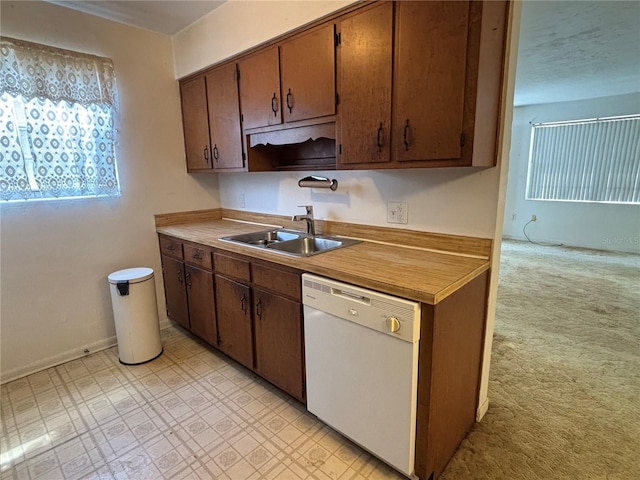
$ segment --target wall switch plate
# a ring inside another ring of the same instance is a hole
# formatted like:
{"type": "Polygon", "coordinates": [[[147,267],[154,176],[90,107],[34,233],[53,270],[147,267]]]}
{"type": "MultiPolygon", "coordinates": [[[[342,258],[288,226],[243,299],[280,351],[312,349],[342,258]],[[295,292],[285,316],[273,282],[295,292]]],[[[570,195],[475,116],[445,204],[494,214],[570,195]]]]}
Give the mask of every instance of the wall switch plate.
{"type": "Polygon", "coordinates": [[[391,223],[408,224],[408,208],[407,203],[401,202],[387,202],[387,222],[391,223]]]}
{"type": "Polygon", "coordinates": [[[244,194],[240,194],[239,197],[239,208],[245,208],[245,196],[244,194]]]}

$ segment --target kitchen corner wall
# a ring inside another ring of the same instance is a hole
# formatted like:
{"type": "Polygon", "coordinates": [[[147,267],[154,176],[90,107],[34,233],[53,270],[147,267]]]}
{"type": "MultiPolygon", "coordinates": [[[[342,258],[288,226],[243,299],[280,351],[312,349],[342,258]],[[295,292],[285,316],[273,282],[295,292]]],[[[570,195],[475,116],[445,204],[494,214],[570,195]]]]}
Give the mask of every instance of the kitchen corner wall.
{"type": "MultiPolygon", "coordinates": [[[[493,238],[495,251],[499,252],[501,236],[511,117],[521,6],[519,2],[513,2],[511,9],[509,48],[507,54],[508,76],[504,84],[506,101],[502,113],[505,124],[501,126],[501,166],[482,170],[472,168],[372,171],[345,171],[325,172],[329,177],[338,179],[340,185],[337,191],[301,189],[296,183],[305,173],[279,173],[219,174],[221,205],[226,208],[242,209],[242,197],[246,210],[287,215],[301,212],[296,205],[312,204],[317,218],[348,222],[394,226],[416,230],[493,238]],[[387,225],[386,205],[388,201],[407,202],[409,224],[405,225],[387,225]]],[[[311,1],[267,2],[230,0],[193,25],[173,37],[176,77],[180,78],[245,50],[352,3],[343,1],[311,1]]],[[[488,382],[499,267],[499,255],[492,260],[491,284],[489,295],[483,366],[477,418],[481,419],[488,406],[488,382]]]]}
{"type": "Polygon", "coordinates": [[[155,213],[215,208],[220,206],[216,176],[197,177],[186,174],[178,87],[174,74],[171,39],[167,36],[105,20],[44,2],[15,2],[2,0],[0,28],[3,35],[108,57],[114,61],[120,96],[117,157],[122,193],[121,198],[4,204],[0,207],[1,253],[1,377],[3,381],[83,355],[85,347],[91,351],[115,344],[115,332],[107,275],[114,271],[135,266],[149,266],[155,270],[158,301],[161,323],[166,322],[159,255],[153,217],[155,213]]]}
{"type": "Polygon", "coordinates": [[[636,205],[536,201],[526,200],[525,196],[532,123],[538,123],[635,114],[640,113],[640,92],[631,94],[596,98],[587,100],[515,107],[514,114],[511,153],[504,227],[504,236],[524,240],[523,227],[530,219],[532,214],[537,215],[537,221],[529,224],[525,232],[533,241],[547,243],[562,243],[566,245],[606,250],[640,253],[640,206],[636,205]]]}

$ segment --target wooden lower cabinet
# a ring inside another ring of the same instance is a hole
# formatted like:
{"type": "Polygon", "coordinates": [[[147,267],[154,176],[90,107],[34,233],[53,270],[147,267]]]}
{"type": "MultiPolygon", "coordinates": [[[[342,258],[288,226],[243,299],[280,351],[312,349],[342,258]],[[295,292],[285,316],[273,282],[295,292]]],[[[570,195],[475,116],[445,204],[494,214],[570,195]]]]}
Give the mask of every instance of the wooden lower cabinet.
{"type": "Polygon", "coordinates": [[[304,397],[304,375],[303,366],[302,305],[298,302],[293,301],[258,288],[254,288],[255,349],[256,371],[262,376],[296,398],[302,401],[304,397]]]}
{"type": "Polygon", "coordinates": [[[251,290],[249,286],[230,279],[216,273],[216,294],[219,346],[222,351],[248,368],[253,369],[253,333],[251,313],[251,290]]]}
{"type": "MultiPolygon", "coordinates": [[[[301,270],[160,235],[160,244],[168,317],[300,401],[305,403],[304,331],[301,286],[301,270]]],[[[485,314],[489,273],[488,270],[435,305],[422,304],[416,431],[416,476],[422,480],[437,479],[474,424],[477,406],[485,325],[485,314]]]]}
{"type": "Polygon", "coordinates": [[[214,284],[214,277],[212,272],[190,265],[185,265],[186,280],[190,326],[192,332],[211,345],[217,345],[218,342],[215,307],[214,284]]]}
{"type": "Polygon", "coordinates": [[[189,329],[190,327],[185,278],[184,263],[181,261],[162,254],[162,267],[164,284],[166,301],[167,316],[183,327],[189,329]]]}

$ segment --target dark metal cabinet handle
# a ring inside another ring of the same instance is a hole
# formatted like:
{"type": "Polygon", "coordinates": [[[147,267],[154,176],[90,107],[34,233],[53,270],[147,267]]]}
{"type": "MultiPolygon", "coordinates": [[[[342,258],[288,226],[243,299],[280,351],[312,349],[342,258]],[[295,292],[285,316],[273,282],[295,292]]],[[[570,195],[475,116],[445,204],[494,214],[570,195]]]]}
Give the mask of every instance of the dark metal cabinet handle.
{"type": "Polygon", "coordinates": [[[170,244],[167,246],[167,250],[172,251],[174,251],[176,248],[174,244],[170,244]]]}
{"type": "Polygon", "coordinates": [[[404,127],[403,138],[403,142],[405,150],[406,151],[408,151],[410,146],[408,141],[409,129],[409,119],[407,119],[404,127]]]}
{"type": "Polygon", "coordinates": [[[241,305],[241,309],[243,313],[246,313],[246,296],[244,293],[242,297],[240,300],[241,305]]]}
{"type": "Polygon", "coordinates": [[[219,152],[217,148],[217,144],[214,144],[213,152],[213,156],[216,161],[217,162],[218,162],[219,156],[218,154],[219,152]]]}
{"type": "Polygon", "coordinates": [[[191,276],[190,272],[186,272],[185,275],[186,280],[186,284],[188,288],[191,288],[191,276]]]}
{"type": "Polygon", "coordinates": [[[383,126],[382,122],[381,122],[377,132],[377,140],[378,152],[380,153],[382,150],[383,145],[382,140],[383,130],[383,126]]]}
{"type": "Polygon", "coordinates": [[[208,148],[206,145],[204,148],[204,158],[207,164],[209,163],[209,153],[208,148]]]}
{"type": "Polygon", "coordinates": [[[275,91],[271,100],[271,108],[274,115],[275,118],[277,116],[278,106],[278,102],[275,91]]]}
{"type": "Polygon", "coordinates": [[[256,305],[256,314],[260,319],[262,316],[262,310],[261,299],[259,299],[256,305]]]}
{"type": "Polygon", "coordinates": [[[202,260],[203,256],[202,257],[202,252],[200,250],[196,250],[192,256],[192,258],[198,260],[202,260]]]}
{"type": "Polygon", "coordinates": [[[287,106],[291,115],[292,112],[292,106],[293,108],[292,101],[292,96],[291,89],[289,89],[287,94],[286,97],[287,106]]]}
{"type": "Polygon", "coordinates": [[[176,273],[177,273],[177,280],[180,285],[184,284],[183,283],[183,277],[182,270],[180,269],[178,269],[176,273]]]}

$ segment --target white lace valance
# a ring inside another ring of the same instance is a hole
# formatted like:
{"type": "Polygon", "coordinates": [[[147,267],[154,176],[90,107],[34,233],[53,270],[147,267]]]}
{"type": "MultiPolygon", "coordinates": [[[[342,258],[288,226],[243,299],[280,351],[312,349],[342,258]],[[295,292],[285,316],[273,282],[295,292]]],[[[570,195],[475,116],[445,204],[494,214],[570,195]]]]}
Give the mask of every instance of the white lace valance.
{"type": "Polygon", "coordinates": [[[0,92],[6,92],[15,97],[19,95],[27,101],[37,98],[48,99],[56,103],[62,100],[72,103],[77,103],[85,106],[99,104],[117,109],[117,91],[113,63],[110,59],[5,37],[0,37],[0,92]]]}

